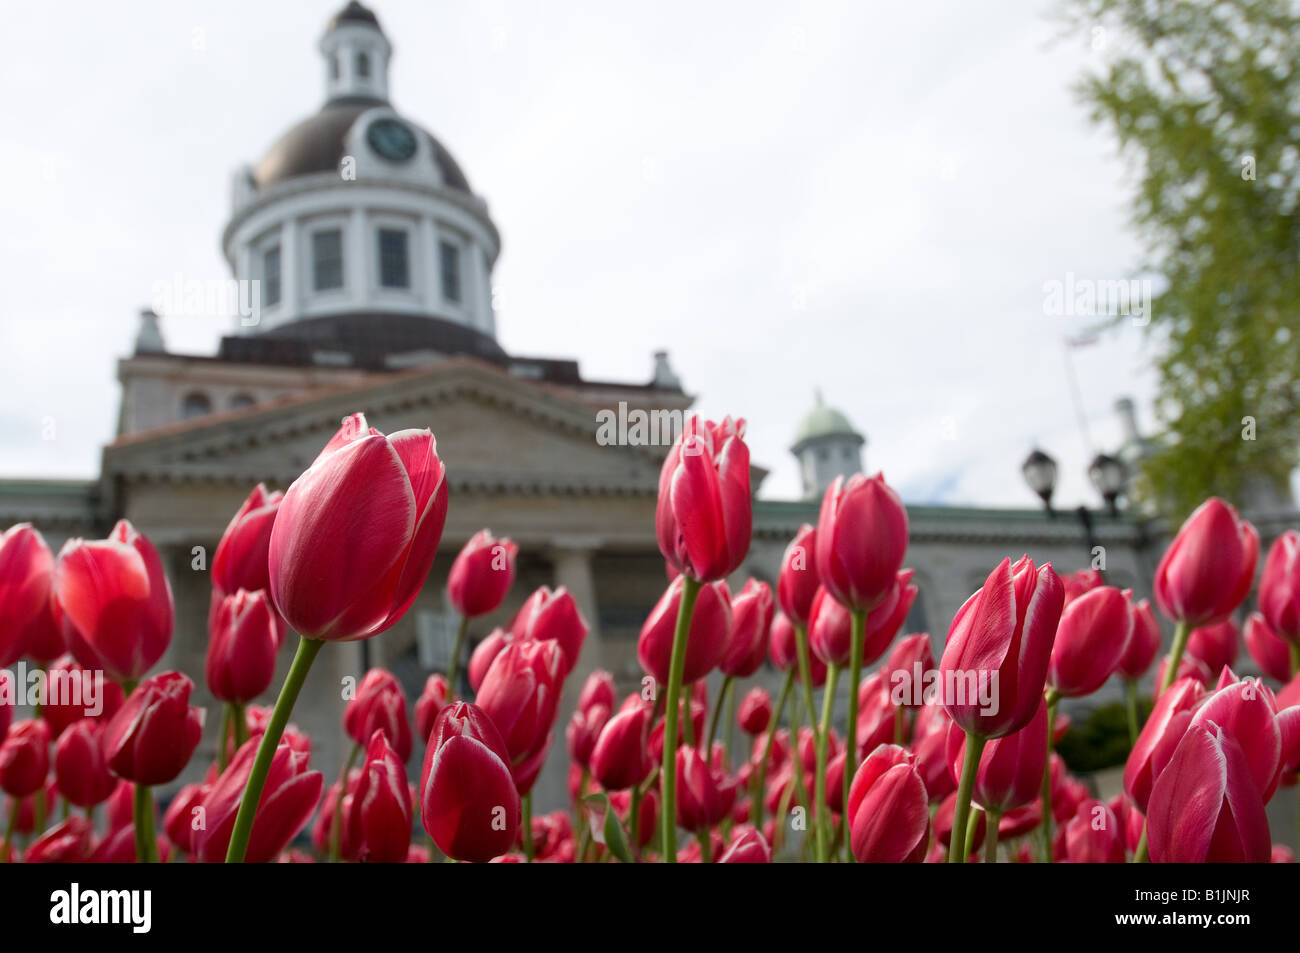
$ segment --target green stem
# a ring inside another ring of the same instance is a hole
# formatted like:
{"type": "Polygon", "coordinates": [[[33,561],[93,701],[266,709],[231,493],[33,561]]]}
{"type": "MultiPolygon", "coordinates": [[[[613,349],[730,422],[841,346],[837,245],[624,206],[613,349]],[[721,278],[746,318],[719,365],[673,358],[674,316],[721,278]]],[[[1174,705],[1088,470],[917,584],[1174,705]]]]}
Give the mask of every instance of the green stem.
{"type": "Polygon", "coordinates": [[[701,848],[701,863],[708,864],[712,862],[711,853],[711,837],[708,828],[697,832],[696,836],[701,848]]]}
{"type": "Polygon", "coordinates": [[[136,783],[134,789],[134,822],[136,857],[139,863],[158,863],[157,843],[154,831],[154,806],[150,786],[136,783]]]}
{"type": "Polygon", "coordinates": [[[34,829],[33,837],[38,837],[44,830],[46,819],[47,810],[46,791],[43,786],[34,793],[34,829]]]}
{"type": "Polygon", "coordinates": [[[999,828],[1001,814],[990,811],[987,814],[985,849],[983,859],[985,863],[997,863],[997,855],[999,828]]]}
{"type": "Polygon", "coordinates": [[[1047,737],[1046,746],[1047,754],[1041,787],[1042,813],[1042,839],[1041,858],[1043,863],[1053,863],[1052,823],[1051,758],[1053,750],[1053,738],[1057,704],[1060,697],[1055,690],[1049,688],[1046,695],[1047,713],[1047,737]]]}
{"type": "Polygon", "coordinates": [[[522,797],[522,834],[525,858],[527,863],[532,863],[534,856],[534,846],[531,821],[532,813],[531,790],[522,797]]]}
{"type": "Polygon", "coordinates": [[[1159,694],[1163,694],[1175,681],[1181,661],[1190,633],[1190,625],[1186,622],[1181,621],[1176,624],[1174,637],[1161,685],[1159,694]]]}
{"type": "MultiPolygon", "coordinates": [[[[846,816],[851,782],[858,766],[857,735],[857,726],[859,702],[858,693],[864,650],[866,612],[858,610],[851,613],[851,640],[850,675],[848,689],[848,719],[846,729],[846,755],[842,777],[842,811],[846,816]]],[[[845,841],[848,862],[854,862],[852,851],[848,849],[848,837],[845,841]]]]}
{"type": "Polygon", "coordinates": [[[824,690],[821,718],[816,740],[815,811],[819,862],[826,863],[830,860],[830,839],[829,810],[826,805],[826,777],[828,754],[828,743],[838,675],[838,666],[832,663],[828,667],[827,681],[824,690]]]}
{"type": "Polygon", "coordinates": [[[964,857],[968,858],[971,856],[978,831],[978,823],[983,812],[977,805],[972,810],[967,824],[967,828],[964,843],[964,857]]]}
{"type": "Polygon", "coordinates": [[[456,682],[459,669],[459,662],[467,632],[470,617],[464,616],[460,621],[448,672],[448,691],[451,698],[457,697],[456,682]]]}
{"type": "Polygon", "coordinates": [[[710,722],[706,743],[704,750],[706,757],[711,755],[712,750],[720,715],[724,708],[727,697],[732,688],[734,681],[732,675],[726,675],[723,680],[710,722]]]}
{"type": "Polygon", "coordinates": [[[1300,644],[1293,642],[1289,644],[1290,658],[1290,667],[1292,678],[1300,674],[1300,644]]]}
{"type": "Polygon", "coordinates": [[[987,740],[982,736],[967,732],[963,766],[955,803],[953,825],[950,838],[948,863],[962,863],[966,862],[965,847],[966,827],[971,806],[971,799],[977,775],[980,759],[987,740]]]}
{"type": "Polygon", "coordinates": [[[228,702],[222,709],[222,722],[220,728],[217,757],[218,773],[224,773],[228,760],[227,756],[231,721],[231,706],[228,702]]]}
{"type": "Polygon", "coordinates": [[[10,812],[6,827],[2,845],[0,845],[0,863],[7,863],[10,855],[11,843],[21,805],[19,799],[11,798],[10,812]]]}
{"type": "Polygon", "coordinates": [[[811,676],[811,657],[805,627],[798,625],[794,626],[800,680],[804,709],[811,727],[816,733],[817,725],[815,720],[811,676]]]}
{"type": "Polygon", "coordinates": [[[701,583],[688,577],[683,577],[683,586],[673,641],[665,715],[665,728],[661,774],[661,802],[662,806],[661,825],[663,832],[663,863],[676,863],[676,756],[678,741],[679,700],[690,624],[701,583]]]}
{"type": "Polygon", "coordinates": [[[757,770],[754,774],[754,781],[751,790],[751,802],[756,828],[762,832],[765,795],[765,784],[770,757],[773,750],[775,734],[783,710],[789,698],[793,686],[794,672],[793,666],[787,673],[776,706],[771,714],[767,728],[767,736],[764,751],[757,770]]]}
{"type": "Polygon", "coordinates": [[[1125,679],[1126,697],[1126,707],[1128,728],[1130,744],[1130,750],[1135,746],[1140,730],[1138,716],[1138,683],[1136,679],[1125,679]]]}
{"type": "Polygon", "coordinates": [[[1147,834],[1147,827],[1145,822],[1138,846],[1135,851],[1133,863],[1146,863],[1149,859],[1149,852],[1147,834]]]}
{"type": "Polygon", "coordinates": [[[731,772],[733,742],[737,723],[738,691],[733,685],[728,697],[726,721],[726,728],[724,736],[724,765],[727,771],[731,772]]]}
{"type": "Polygon", "coordinates": [[[341,855],[344,803],[350,774],[361,751],[361,746],[354,742],[351,748],[350,754],[340,774],[337,794],[331,824],[328,859],[331,864],[339,862],[341,855]]]}
{"type": "Polygon", "coordinates": [[[631,791],[628,824],[630,839],[630,846],[635,858],[640,859],[639,817],[642,792],[640,784],[633,786],[631,791]]]}
{"type": "Polygon", "coordinates": [[[245,710],[245,706],[241,703],[232,703],[232,720],[236,749],[243,746],[249,739],[249,735],[245,710]]]}
{"type": "Polygon", "coordinates": [[[299,645],[262,739],[239,807],[226,858],[226,863],[243,863],[256,813],[272,760],[308,672],[324,642],[300,637],[299,645]]]}

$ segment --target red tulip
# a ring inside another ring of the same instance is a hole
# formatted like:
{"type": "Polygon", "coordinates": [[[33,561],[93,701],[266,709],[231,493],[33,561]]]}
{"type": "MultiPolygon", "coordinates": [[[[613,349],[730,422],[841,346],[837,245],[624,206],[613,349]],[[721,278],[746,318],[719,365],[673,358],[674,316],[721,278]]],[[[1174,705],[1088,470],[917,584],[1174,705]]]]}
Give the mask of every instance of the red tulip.
{"type": "Polygon", "coordinates": [[[84,718],[91,718],[105,722],[111,719],[122,706],[124,699],[122,688],[115,682],[104,680],[101,672],[92,671],[81,666],[69,655],[63,655],[50,664],[46,672],[47,696],[41,710],[41,717],[50,725],[52,737],[58,738],[68,726],[84,718]]]}
{"type": "Polygon", "coordinates": [[[188,705],[194,683],[180,672],[165,672],[147,679],[127,699],[122,708],[106,726],[103,742],[109,766],[119,777],[148,786],[168,783],[178,777],[189,761],[201,738],[204,716],[203,709],[188,705]]]}
{"type": "Polygon", "coordinates": [[[1080,570],[1062,577],[1062,582],[1065,592],[1065,605],[1067,606],[1073,601],[1091,590],[1105,585],[1105,579],[1097,569],[1088,569],[1080,570]]]}
{"type": "Polygon", "coordinates": [[[398,863],[406,860],[411,838],[413,805],[406,778],[405,763],[388,743],[382,730],[376,730],[370,739],[350,807],[349,823],[353,830],[358,859],[376,863],[398,863]]]}
{"type": "Polygon", "coordinates": [[[738,594],[731,598],[732,626],[719,667],[724,675],[746,678],[756,673],[766,658],[770,628],[774,613],[774,605],[770,587],[765,583],[750,579],[738,594]]]}
{"type": "Polygon", "coordinates": [[[0,666],[7,666],[25,654],[29,626],[42,613],[48,611],[54,562],[51,552],[40,533],[28,523],[13,526],[0,535],[0,666]]]}
{"type": "Polygon", "coordinates": [[[816,531],[810,524],[803,524],[784,552],[778,582],[777,594],[781,609],[788,618],[800,625],[807,626],[813,603],[820,586],[816,562],[816,531]]]}
{"type": "Polygon", "coordinates": [[[388,629],[404,615],[419,592],[431,568],[446,517],[447,488],[433,435],[427,430],[406,430],[387,436],[368,426],[363,414],[350,416],[313,464],[288,488],[272,528],[269,550],[270,591],[275,605],[292,628],[305,638],[344,641],[367,638],[388,629]]]}
{"type": "MultiPolygon", "coordinates": [[[[774,616],[770,637],[769,656],[774,667],[781,671],[798,670],[798,659],[796,633],[793,625],[785,615],[779,613],[774,616]]],[[[809,652],[809,677],[812,687],[820,687],[825,683],[827,672],[826,664],[815,655],[809,652]]]]}
{"type": "Polygon", "coordinates": [[[854,857],[860,862],[921,862],[929,842],[930,824],[928,796],[912,755],[897,745],[885,745],[876,749],[857,770],[850,788],[847,818],[850,832],[850,844],[854,857]]]}
{"type": "MultiPolygon", "coordinates": [[[[273,861],[307,824],[319,803],[323,784],[322,773],[308,770],[308,754],[282,740],[275,750],[266,782],[259,800],[245,858],[248,863],[263,863],[273,861]]],[[[226,769],[212,785],[203,803],[206,814],[206,825],[193,833],[193,844],[197,855],[206,863],[221,862],[226,857],[238,810],[257,752],[259,739],[253,738],[240,747],[226,769]]]]}
{"type": "Polygon", "coordinates": [[[868,613],[865,622],[863,660],[864,665],[874,664],[887,651],[903,624],[918,594],[918,588],[910,582],[915,570],[905,568],[897,574],[895,583],[882,603],[868,613]]]}
{"type": "Polygon", "coordinates": [[[1191,720],[1195,709],[1204,695],[1203,687],[1193,678],[1181,678],[1159,696],[1128,758],[1124,774],[1124,789],[1142,812],[1147,813],[1149,800],[1154,783],[1164,769],[1191,720]]]}
{"type": "Polygon", "coordinates": [[[8,671],[0,669],[0,744],[4,741],[12,724],[15,696],[14,682],[8,671]]]}
{"type": "MultiPolygon", "coordinates": [[[[649,844],[654,834],[659,812],[659,796],[657,787],[652,786],[646,792],[639,805],[635,840],[637,846],[643,848],[649,844]]],[[[608,792],[611,805],[631,835],[630,811],[632,791],[628,790],[618,790],[608,792]]]]}
{"type": "Polygon", "coordinates": [[[824,663],[842,668],[849,665],[852,642],[850,612],[833,597],[826,589],[822,588],[814,599],[808,626],[808,641],[811,652],[824,663]]]}
{"type": "Polygon", "coordinates": [[[449,573],[447,588],[449,600],[458,613],[464,617],[481,616],[495,611],[501,604],[514,581],[518,546],[507,538],[497,539],[485,528],[475,534],[465,545],[455,559],[449,573]]]}
{"type": "Polygon", "coordinates": [[[321,855],[330,855],[336,811],[344,820],[340,822],[339,841],[339,857],[351,861],[357,860],[356,830],[354,826],[345,822],[352,812],[351,806],[361,775],[360,769],[352,768],[340,782],[333,783],[326,789],[312,832],[312,844],[321,855]]]}
{"type": "Polygon", "coordinates": [[[1300,645],[1300,531],[1288,530],[1280,535],[1269,549],[1259,586],[1259,608],[1275,632],[1293,644],[1300,645]]]}
{"type": "Polygon", "coordinates": [[[505,629],[499,627],[494,629],[475,646],[471,654],[467,669],[467,674],[471,688],[476,694],[490,665],[504,648],[516,639],[505,629]]]}
{"type": "MultiPolygon", "coordinates": [[[[980,758],[972,799],[975,804],[992,814],[1003,815],[1029,804],[1039,797],[1047,758],[1047,706],[1041,701],[1038,709],[1028,725],[1013,734],[992,740],[985,745],[980,758]]],[[[960,777],[966,749],[966,735],[953,723],[947,735],[947,758],[954,781],[960,777]]]]}
{"type": "Polygon", "coordinates": [[[457,702],[447,706],[437,719],[426,753],[421,778],[421,811],[423,826],[443,853],[457,860],[483,862],[507,852],[517,840],[521,810],[519,796],[512,778],[506,745],[499,731],[483,710],[469,703],[457,702]]]}
{"type": "Polygon", "coordinates": [[[451,693],[446,677],[440,673],[434,673],[427,677],[424,688],[415,705],[415,717],[417,730],[420,737],[426,741],[431,733],[437,716],[450,700],[451,693]]]}
{"type": "Polygon", "coordinates": [[[665,460],[661,471],[656,512],[656,531],[660,550],[671,568],[702,583],[721,580],[737,569],[748,552],[751,539],[752,515],[749,451],[744,441],[745,421],[727,418],[719,424],[696,417],[690,418],[665,460]]]}
{"type": "MultiPolygon", "coordinates": [[[[1294,741],[1288,737],[1288,747],[1284,752],[1283,727],[1279,722],[1276,699],[1271,690],[1255,679],[1229,681],[1225,680],[1221,687],[1205,698],[1194,711],[1189,727],[1214,724],[1229,733],[1238,744],[1250,769],[1255,787],[1264,802],[1268,801],[1277,789],[1285,763],[1285,756],[1294,748],[1294,741]]],[[[1300,716],[1300,708],[1294,712],[1300,716]]]]}
{"type": "MultiPolygon", "coordinates": [[[[731,602],[725,583],[720,581],[701,587],[694,608],[687,639],[683,684],[688,684],[704,677],[717,665],[726,649],[732,622],[731,602]]],[[[638,658],[643,668],[663,686],[668,686],[672,646],[684,581],[679,577],[667,589],[645,622],[638,643],[638,658]]]]}
{"type": "Polygon", "coordinates": [[[1205,502],[1188,518],[1160,560],[1154,582],[1155,599],[1162,613],[1172,620],[1200,626],[1222,621],[1243,601],[1252,583],[1258,554],[1258,534],[1250,523],[1239,518],[1235,509],[1215,496],[1205,502]]]}
{"type": "Polygon", "coordinates": [[[613,678],[608,671],[598,669],[590,672],[578,697],[577,706],[578,710],[585,710],[597,704],[603,704],[607,710],[612,711],[616,704],[616,692],[613,678]]]}
{"type": "Polygon", "coordinates": [[[1108,801],[1107,805],[1117,819],[1123,832],[1125,846],[1128,852],[1135,854],[1140,843],[1141,837],[1145,829],[1145,818],[1126,793],[1121,792],[1108,801]]]}
{"type": "Polygon", "coordinates": [[[610,717],[610,710],[603,704],[596,704],[584,709],[575,710],[566,729],[566,741],[572,763],[577,764],[589,770],[592,753],[601,732],[610,717]]]}
{"type": "Polygon", "coordinates": [[[582,616],[574,599],[564,586],[553,590],[543,585],[530,596],[511,623],[511,635],[514,640],[550,641],[556,643],[563,653],[563,672],[566,677],[577,663],[589,628],[582,616]]]}
{"type": "Polygon", "coordinates": [[[908,545],[908,517],[900,498],[879,473],[872,478],[858,473],[847,479],[839,476],[827,490],[822,503],[816,537],[816,563],[820,582],[840,603],[850,609],[864,611],[873,609],[885,600],[894,585],[908,545]]]}
{"type": "Polygon", "coordinates": [[[476,703],[501,732],[513,766],[518,769],[547,746],[556,715],[563,679],[563,652],[556,642],[524,640],[512,643],[492,663],[477,694],[476,703]]]}
{"type": "MultiPolygon", "coordinates": [[[[1185,678],[1190,678],[1196,681],[1203,687],[1208,687],[1213,680],[1213,676],[1209,669],[1203,661],[1197,657],[1189,654],[1184,654],[1179,664],[1174,681],[1185,678]]],[[[1161,659],[1155,670],[1154,681],[1155,690],[1152,697],[1158,699],[1161,694],[1160,687],[1163,683],[1165,673],[1170,659],[1166,656],[1161,659]]]]}
{"type": "Polygon", "coordinates": [[[73,538],[62,549],[55,575],[56,596],[68,625],[65,629],[73,656],[86,668],[103,670],[116,681],[136,681],[160,659],[171,641],[174,618],[172,592],[157,551],[128,521],[119,521],[107,540],[90,542],[73,538]]]}
{"type": "MultiPolygon", "coordinates": [[[[94,849],[89,859],[89,863],[104,864],[137,863],[137,858],[134,830],[127,825],[108,834],[94,849]]],[[[156,838],[159,862],[164,863],[168,862],[170,855],[170,846],[161,836],[156,838]]]]}
{"type": "Polygon", "coordinates": [[[991,573],[983,588],[968,599],[954,618],[938,671],[943,685],[967,686],[965,690],[943,700],[948,714],[966,732],[993,739],[1019,730],[1033,717],[1040,700],[1063,602],[1063,585],[1048,563],[1037,569],[1027,555],[1013,566],[1007,558],[991,573]],[[978,697],[971,698],[970,682],[985,677],[997,703],[982,706],[978,697]]]}
{"type": "Polygon", "coordinates": [[[14,798],[24,798],[42,789],[50,766],[49,748],[50,744],[50,732],[45,722],[40,720],[27,720],[14,724],[0,748],[0,789],[14,798]]]}
{"type": "Polygon", "coordinates": [[[1248,617],[1244,630],[1244,636],[1247,649],[1252,658],[1263,673],[1283,683],[1288,682],[1292,678],[1290,643],[1278,635],[1269,625],[1262,613],[1255,612],[1248,617]]]}
{"type": "Polygon", "coordinates": [[[601,786],[610,791],[626,789],[641,784],[653,768],[649,750],[648,738],[653,707],[635,695],[629,697],[618,713],[609,718],[601,730],[591,753],[590,764],[592,773],[601,786]]]}
{"type": "Polygon", "coordinates": [[[931,801],[941,801],[957,790],[957,782],[953,775],[947,756],[947,738],[951,721],[941,705],[933,701],[919,708],[913,729],[912,744],[916,766],[922,778],[931,801]]]}
{"type": "Polygon", "coordinates": [[[29,846],[23,857],[24,863],[86,863],[92,860],[94,837],[94,827],[88,819],[74,816],[63,821],[43,834],[29,846]]]}
{"type": "Polygon", "coordinates": [[[772,863],[771,850],[761,833],[750,824],[738,825],[733,831],[730,844],[718,859],[718,863],[772,863]]]}
{"type": "Polygon", "coordinates": [[[356,695],[348,701],[344,709],[343,726],[348,737],[359,746],[365,747],[376,730],[382,730],[392,748],[404,763],[409,761],[412,750],[412,737],[405,693],[395,676],[386,670],[375,668],[366,673],[356,691],[356,695]]]}
{"type": "Polygon", "coordinates": [[[51,570],[50,583],[50,597],[26,626],[18,639],[18,644],[22,645],[22,654],[39,665],[47,666],[68,651],[67,639],[64,634],[62,611],[55,598],[53,570],[51,570]]]}
{"type": "Polygon", "coordinates": [[[1136,680],[1146,674],[1159,651],[1162,637],[1159,623],[1148,600],[1144,599],[1135,603],[1130,600],[1131,609],[1133,616],[1133,627],[1128,646],[1121,657],[1116,669],[1125,679],[1136,680]]]}
{"type": "Polygon", "coordinates": [[[1210,672],[1216,677],[1226,667],[1230,667],[1235,664],[1238,653],[1239,632],[1235,623],[1230,619],[1226,619],[1221,622],[1193,629],[1189,636],[1185,650],[1186,654],[1202,660],[1210,672]]]}
{"type": "Polygon", "coordinates": [[[677,818],[679,826],[687,830],[697,832],[711,828],[730,815],[738,793],[736,781],[724,771],[707,762],[695,747],[682,747],[677,750],[677,773],[676,782],[677,818]]]}
{"type": "Polygon", "coordinates": [[[163,829],[167,837],[174,846],[185,855],[192,855],[196,854],[195,839],[196,831],[206,825],[206,810],[202,807],[210,791],[210,783],[196,783],[183,786],[172,799],[163,817],[163,829]]]}
{"type": "Polygon", "coordinates": [[[862,680],[859,686],[857,730],[858,760],[870,753],[879,745],[892,742],[894,738],[897,709],[883,671],[877,671],[862,680]]]}
{"type": "Polygon", "coordinates": [[[274,676],[278,639],[275,613],[264,591],[251,592],[241,589],[222,600],[213,617],[206,661],[206,679],[209,690],[216,699],[227,702],[245,703],[254,699],[268,689],[274,676]]]}
{"type": "Polygon", "coordinates": [[[929,633],[918,633],[906,637],[895,644],[880,669],[884,676],[894,703],[913,709],[920,708],[925,702],[924,681],[926,673],[934,669],[935,665],[929,633]]]}
{"type": "Polygon", "coordinates": [[[750,735],[757,735],[768,730],[772,715],[772,700],[770,694],[762,688],[754,687],[741,700],[738,710],[738,721],[742,729],[750,735]]]}
{"type": "Polygon", "coordinates": [[[1068,698],[1081,697],[1096,692],[1116,669],[1127,649],[1134,627],[1134,617],[1130,603],[1130,594],[1111,586],[1102,586],[1088,591],[1066,606],[1062,612],[1051,652],[1046,683],[1060,695],[1068,698]]]}
{"type": "Polygon", "coordinates": [[[1152,788],[1147,816],[1148,843],[1152,862],[1191,863],[1216,862],[1268,862],[1271,851],[1271,838],[1263,801],[1242,748],[1226,728],[1210,722],[1190,726],[1152,788]]]}
{"type": "Polygon", "coordinates": [[[1107,806],[1096,800],[1086,799],[1078,808],[1075,814],[1061,830],[1062,850],[1053,853],[1066,863],[1124,863],[1126,859],[1124,829],[1115,815],[1107,806]]]}
{"type": "Polygon", "coordinates": [[[87,718],[73,724],[60,736],[55,748],[54,769],[60,792],[69,803],[83,808],[92,807],[108,799],[116,788],[117,779],[110,771],[104,748],[104,733],[106,723],[87,718]]]}
{"type": "MultiPolygon", "coordinates": [[[[268,557],[271,532],[283,495],[282,491],[268,492],[264,485],[259,484],[250,494],[228,525],[214,554],[211,571],[213,589],[209,623],[211,627],[216,613],[224,599],[242,589],[252,592],[269,592],[270,583],[268,557]]],[[[272,607],[276,628],[276,647],[282,644],[287,632],[287,624],[272,607]]]]}

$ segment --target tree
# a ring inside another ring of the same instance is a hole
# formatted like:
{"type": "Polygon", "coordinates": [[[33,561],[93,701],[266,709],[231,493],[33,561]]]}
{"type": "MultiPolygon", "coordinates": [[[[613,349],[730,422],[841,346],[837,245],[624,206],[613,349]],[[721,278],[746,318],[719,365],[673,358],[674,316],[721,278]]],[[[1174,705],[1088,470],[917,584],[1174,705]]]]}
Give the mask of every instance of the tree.
{"type": "Polygon", "coordinates": [[[1300,462],[1300,241],[1297,219],[1300,179],[1300,12],[1295,0],[1066,0],[1066,20],[1089,36],[1103,63],[1081,79],[1076,90],[1096,121],[1117,135],[1122,154],[1132,161],[1138,184],[1132,214],[1151,259],[1146,266],[1164,277],[1168,288],[1155,297],[1147,333],[1155,338],[1159,384],[1156,413],[1163,431],[1139,479],[1138,492],[1178,519],[1212,493],[1246,506],[1289,496],[1289,477],[1300,462]]]}

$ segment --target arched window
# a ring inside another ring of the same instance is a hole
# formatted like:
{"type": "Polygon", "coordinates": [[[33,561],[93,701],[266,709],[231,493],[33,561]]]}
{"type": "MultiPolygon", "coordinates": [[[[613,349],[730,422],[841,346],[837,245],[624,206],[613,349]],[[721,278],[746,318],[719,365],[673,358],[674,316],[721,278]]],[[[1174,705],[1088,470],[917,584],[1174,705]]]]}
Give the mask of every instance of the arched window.
{"type": "Polygon", "coordinates": [[[229,404],[230,409],[235,410],[251,407],[256,404],[256,400],[252,395],[245,392],[240,392],[231,397],[229,404]]]}
{"type": "Polygon", "coordinates": [[[356,73],[358,77],[364,79],[369,78],[370,74],[370,61],[367,52],[359,52],[356,58],[356,73]]]}
{"type": "Polygon", "coordinates": [[[199,392],[191,392],[184,397],[182,404],[182,418],[188,420],[203,416],[212,412],[212,407],[210,399],[206,394],[199,392]]]}

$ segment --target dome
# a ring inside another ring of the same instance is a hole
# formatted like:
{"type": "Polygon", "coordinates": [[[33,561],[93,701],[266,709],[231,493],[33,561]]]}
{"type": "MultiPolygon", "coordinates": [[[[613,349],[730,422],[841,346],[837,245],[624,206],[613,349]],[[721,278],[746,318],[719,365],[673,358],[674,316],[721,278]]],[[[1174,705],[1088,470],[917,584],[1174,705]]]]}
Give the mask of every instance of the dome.
{"type": "Polygon", "coordinates": [[[793,449],[797,453],[799,448],[811,441],[834,436],[847,436],[861,443],[864,439],[841,412],[825,404],[818,392],[816,406],[803,418],[796,431],[793,449]]]}
{"type": "Polygon", "coordinates": [[[376,14],[356,0],[351,0],[348,4],[331,18],[327,25],[327,30],[333,30],[346,23],[353,23],[369,25],[379,31],[380,27],[376,14]]]}
{"type": "MultiPolygon", "coordinates": [[[[298,123],[281,136],[256,165],[253,172],[254,186],[259,191],[298,176],[336,171],[346,152],[345,141],[351,127],[361,114],[378,106],[388,105],[384,100],[358,97],[330,100],[314,115],[298,123]]],[[[447,188],[469,194],[471,189],[465,174],[445,147],[429,133],[404,118],[403,123],[411,126],[429,142],[431,155],[447,188]]]]}

